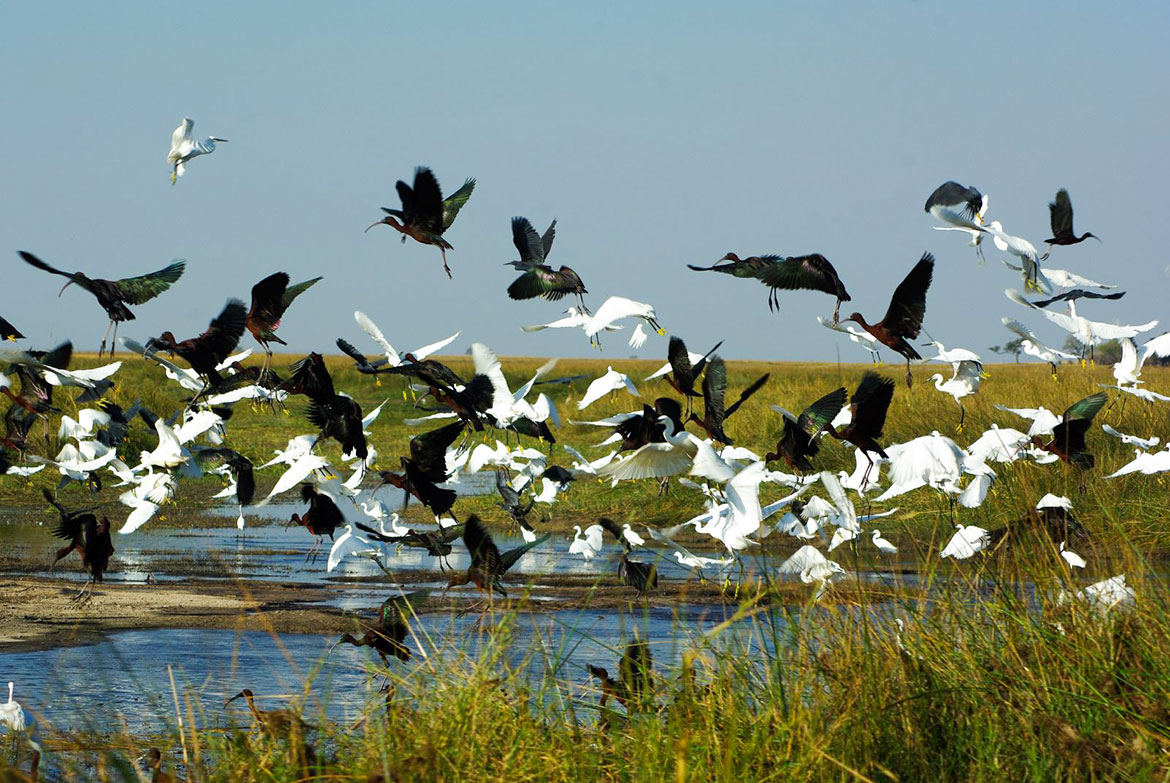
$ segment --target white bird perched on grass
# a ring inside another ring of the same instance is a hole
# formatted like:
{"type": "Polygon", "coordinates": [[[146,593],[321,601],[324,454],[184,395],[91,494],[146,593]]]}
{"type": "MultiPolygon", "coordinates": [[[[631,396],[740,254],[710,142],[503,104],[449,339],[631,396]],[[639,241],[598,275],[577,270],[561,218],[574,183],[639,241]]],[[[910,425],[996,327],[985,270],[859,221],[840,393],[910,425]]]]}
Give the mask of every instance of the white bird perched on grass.
{"type": "Polygon", "coordinates": [[[193,121],[185,117],[172,134],[171,147],[167,157],[168,164],[172,166],[171,185],[177,183],[177,178],[184,175],[187,162],[200,155],[209,154],[215,151],[217,143],[227,142],[227,139],[211,136],[198,140],[192,137],[193,121]]]}
{"type": "Polygon", "coordinates": [[[876,363],[880,361],[880,356],[878,352],[878,341],[870,334],[850,324],[833,324],[831,320],[823,316],[817,316],[818,322],[824,327],[847,335],[851,341],[867,350],[870,354],[872,361],[876,363]]]}
{"type": "Polygon", "coordinates": [[[980,527],[957,524],[955,533],[940,554],[941,558],[953,557],[957,559],[967,559],[984,550],[990,545],[989,531],[980,527]]]}
{"type": "Polygon", "coordinates": [[[897,547],[888,540],[881,536],[880,530],[874,529],[872,532],[872,541],[875,547],[881,552],[885,554],[892,554],[898,551],[897,547]]]}
{"type": "Polygon", "coordinates": [[[1053,374],[1055,374],[1057,364],[1064,360],[1075,360],[1079,357],[1072,354],[1052,348],[1039,340],[1029,329],[1019,322],[1006,316],[1001,319],[1002,324],[1022,339],[1021,348],[1025,354],[1037,358],[1050,364],[1053,374]]]}
{"type": "Polygon", "coordinates": [[[961,413],[958,429],[962,430],[965,420],[965,408],[962,401],[965,397],[974,395],[979,389],[984,372],[982,364],[976,360],[964,360],[953,363],[953,376],[948,380],[944,381],[944,375],[937,373],[933,374],[929,380],[933,381],[936,389],[940,392],[951,395],[959,406],[961,413]]]}
{"type": "Polygon", "coordinates": [[[604,545],[603,540],[604,529],[598,524],[594,524],[582,531],[580,526],[574,525],[574,538],[569,547],[569,554],[580,555],[587,560],[600,555],[604,545]]]}
{"type": "Polygon", "coordinates": [[[601,305],[584,326],[585,334],[590,338],[591,344],[600,345],[598,336],[600,332],[606,329],[620,320],[632,317],[640,318],[650,325],[660,335],[665,335],[665,331],[658,322],[654,308],[650,305],[618,296],[611,296],[601,305]]]}
{"type": "Polygon", "coordinates": [[[1140,449],[1147,450],[1159,444],[1161,439],[1156,435],[1148,439],[1120,432],[1108,424],[1102,424],[1102,429],[1105,433],[1117,438],[1126,444],[1135,446],[1140,449]]]}
{"type": "Polygon", "coordinates": [[[21,732],[26,730],[26,721],[24,711],[21,705],[13,699],[14,689],[14,683],[10,681],[8,684],[9,691],[7,703],[0,704],[0,725],[5,726],[14,732],[21,732]]]}
{"type": "Polygon", "coordinates": [[[1138,472],[1148,475],[1170,471],[1170,446],[1167,449],[1153,454],[1138,452],[1133,460],[1105,478],[1113,478],[1138,472]]]}
{"type": "Polygon", "coordinates": [[[1069,564],[1070,568],[1085,568],[1087,564],[1085,560],[1078,554],[1066,548],[1066,542],[1062,541],[1059,546],[1060,553],[1063,559],[1069,564]]]}
{"type": "Polygon", "coordinates": [[[608,367],[607,372],[590,383],[583,397],[577,404],[578,410],[582,410],[611,392],[620,390],[624,388],[631,395],[640,397],[640,394],[628,375],[614,370],[612,367],[608,367]]]}

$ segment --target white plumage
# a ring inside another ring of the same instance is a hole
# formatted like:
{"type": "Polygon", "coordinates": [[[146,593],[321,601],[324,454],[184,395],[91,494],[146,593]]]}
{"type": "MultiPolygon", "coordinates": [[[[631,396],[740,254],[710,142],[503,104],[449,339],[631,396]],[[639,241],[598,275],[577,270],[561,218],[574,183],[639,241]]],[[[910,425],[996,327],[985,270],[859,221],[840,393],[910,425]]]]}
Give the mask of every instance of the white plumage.
{"type": "Polygon", "coordinates": [[[166,160],[172,167],[171,184],[175,184],[177,178],[184,175],[187,162],[200,155],[209,154],[215,151],[217,143],[227,142],[227,139],[210,136],[203,139],[195,139],[192,134],[193,122],[190,118],[184,118],[172,134],[171,147],[166,160]]]}

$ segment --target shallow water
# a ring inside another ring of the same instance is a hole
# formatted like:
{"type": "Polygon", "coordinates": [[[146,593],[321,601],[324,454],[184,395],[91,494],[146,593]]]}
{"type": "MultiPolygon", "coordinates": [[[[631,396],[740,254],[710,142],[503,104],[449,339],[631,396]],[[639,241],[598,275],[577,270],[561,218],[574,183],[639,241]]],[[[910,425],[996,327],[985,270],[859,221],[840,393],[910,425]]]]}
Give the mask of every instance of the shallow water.
{"type": "MultiPolygon", "coordinates": [[[[249,722],[243,702],[225,711],[224,701],[246,687],[256,692],[258,706],[271,708],[302,697],[306,676],[315,669],[304,715],[311,723],[323,713],[336,720],[352,722],[371,706],[378,709],[382,701],[371,689],[371,674],[380,664],[370,650],[343,645],[326,657],[334,636],[205,630],[124,631],[94,645],[0,655],[0,678],[17,682],[16,698],[43,729],[114,731],[124,727],[135,734],[163,730],[173,724],[175,711],[170,672],[186,713],[186,699],[192,699],[200,727],[249,722]]],[[[506,640],[499,661],[523,672],[526,684],[535,689],[549,676],[581,698],[596,698],[584,667],[587,662],[614,669],[625,644],[635,636],[650,643],[656,667],[666,670],[676,665],[684,649],[729,644],[771,648],[772,641],[758,623],[736,625],[713,641],[703,641],[702,633],[728,618],[733,610],[718,606],[657,607],[622,611],[573,610],[515,614],[515,621],[498,619],[480,623],[478,614],[425,614],[410,623],[414,636],[407,643],[416,652],[410,663],[391,662],[397,671],[428,677],[429,663],[417,650],[469,667],[493,640],[506,640]],[[484,630],[493,623],[508,623],[509,633],[494,635],[484,630]]]]}

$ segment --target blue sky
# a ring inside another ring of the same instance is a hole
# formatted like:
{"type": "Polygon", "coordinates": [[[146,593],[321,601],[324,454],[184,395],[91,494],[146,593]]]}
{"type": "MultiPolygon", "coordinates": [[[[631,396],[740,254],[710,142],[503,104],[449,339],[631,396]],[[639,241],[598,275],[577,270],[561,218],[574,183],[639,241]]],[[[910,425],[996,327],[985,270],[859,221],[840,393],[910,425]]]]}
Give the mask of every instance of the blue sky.
{"type": "MultiPolygon", "coordinates": [[[[725,253],[824,254],[835,264],[854,300],[842,307],[879,319],[896,284],[926,249],[939,259],[924,325],[937,340],[982,351],[1009,338],[998,319],[1011,314],[1059,346],[1064,334],[1003,299],[1002,289],[1019,285],[992,248],[983,267],[958,234],[933,231],[921,205],[936,185],[952,178],[990,194],[989,216],[1038,245],[1048,234],[1047,204],[1059,186],[1070,188],[1078,227],[1105,240],[1056,250],[1048,263],[1128,288],[1122,301],[1085,304],[1080,313],[1096,320],[1136,323],[1164,317],[1168,281],[1161,200],[1167,175],[1170,6],[1151,2],[1108,7],[1089,3],[671,4],[669,15],[635,4],[458,3],[214,4],[6,4],[0,11],[0,99],[6,108],[0,168],[6,195],[0,230],[10,291],[0,312],[42,347],[71,336],[79,348],[95,350],[107,320],[91,296],[72,287],[58,300],[60,281],[22,264],[15,251],[30,250],[56,266],[112,279],[153,270],[180,256],[190,263],[185,277],[120,331],[141,340],[169,328],[181,338],[199,333],[232,295],[247,300],[251,285],[273,271],[326,278],[291,308],[280,333],[294,352],[329,351],[339,335],[369,349],[351,314],[364,309],[403,350],[462,329],[459,350],[479,339],[503,354],[593,355],[581,332],[524,334],[519,325],[555,319],[566,304],[508,300],[511,215],[526,215],[541,229],[558,217],[558,238],[549,262],[570,265],[585,279],[594,308],[610,293],[653,303],[664,326],[698,349],[722,338],[728,358],[867,360],[864,352],[814,322],[832,311],[832,298],[816,293],[782,292],[780,315],[768,313],[766,289],[756,283],[688,272],[686,263],[710,264],[725,253]],[[391,229],[362,230],[396,202],[394,182],[429,164],[447,191],[475,175],[478,189],[449,233],[454,281],[445,279],[435,249],[399,240],[391,229]],[[171,132],[184,115],[194,118],[196,132],[231,139],[172,188],[165,159],[171,132]]],[[[623,340],[609,339],[604,355],[631,355],[623,340]]],[[[655,339],[639,355],[665,355],[665,341],[655,339]]]]}

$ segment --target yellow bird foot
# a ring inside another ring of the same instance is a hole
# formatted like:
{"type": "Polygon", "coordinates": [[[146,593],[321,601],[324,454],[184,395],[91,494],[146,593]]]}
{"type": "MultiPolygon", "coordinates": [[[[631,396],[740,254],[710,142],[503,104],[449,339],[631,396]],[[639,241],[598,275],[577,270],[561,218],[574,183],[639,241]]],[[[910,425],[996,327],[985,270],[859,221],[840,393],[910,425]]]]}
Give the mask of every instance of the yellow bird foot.
{"type": "Polygon", "coordinates": [[[381,387],[382,383],[380,379],[376,379],[376,387],[381,387]]]}
{"type": "Polygon", "coordinates": [[[171,173],[170,180],[172,186],[176,184],[177,180],[177,173],[173,172],[171,173]]]}

